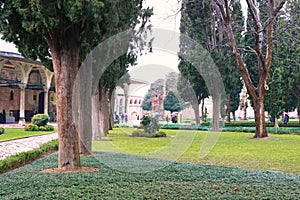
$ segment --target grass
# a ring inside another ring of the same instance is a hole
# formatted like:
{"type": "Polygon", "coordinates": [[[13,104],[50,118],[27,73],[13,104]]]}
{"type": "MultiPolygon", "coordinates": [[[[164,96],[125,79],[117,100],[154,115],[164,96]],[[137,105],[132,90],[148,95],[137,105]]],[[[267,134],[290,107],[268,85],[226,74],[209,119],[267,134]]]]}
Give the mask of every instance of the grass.
{"type": "Polygon", "coordinates": [[[0,141],[4,141],[9,140],[22,138],[27,137],[40,135],[45,134],[55,133],[57,131],[46,131],[48,132],[42,131],[25,131],[24,129],[12,128],[5,128],[5,133],[1,135],[0,136],[0,141]]]}
{"type": "Polygon", "coordinates": [[[57,153],[42,158],[16,170],[0,175],[0,199],[6,200],[19,199],[58,199],[62,200],[66,199],[298,199],[300,195],[300,175],[279,173],[266,171],[246,170],[234,168],[175,162],[146,158],[154,167],[157,165],[157,170],[146,173],[131,173],[125,171],[130,168],[132,163],[138,163],[141,158],[137,156],[130,156],[122,154],[112,153],[100,153],[93,157],[82,157],[81,160],[83,166],[97,167],[101,170],[97,172],[63,173],[40,173],[42,169],[57,167],[57,153]],[[123,170],[117,170],[109,166],[120,166],[123,170]],[[106,163],[102,160],[108,160],[112,163],[106,163]],[[162,163],[165,167],[159,168],[162,163]]]}
{"type": "Polygon", "coordinates": [[[126,153],[171,160],[175,160],[183,162],[188,162],[206,164],[211,165],[228,166],[249,169],[278,171],[288,173],[300,173],[300,135],[285,135],[269,134],[272,140],[256,140],[252,139],[254,133],[222,132],[213,149],[209,153],[206,157],[201,159],[202,145],[206,137],[211,132],[183,130],[164,130],[169,137],[163,138],[137,138],[128,136],[134,129],[124,128],[126,129],[114,129],[104,141],[93,141],[93,149],[103,151],[126,153]]]}

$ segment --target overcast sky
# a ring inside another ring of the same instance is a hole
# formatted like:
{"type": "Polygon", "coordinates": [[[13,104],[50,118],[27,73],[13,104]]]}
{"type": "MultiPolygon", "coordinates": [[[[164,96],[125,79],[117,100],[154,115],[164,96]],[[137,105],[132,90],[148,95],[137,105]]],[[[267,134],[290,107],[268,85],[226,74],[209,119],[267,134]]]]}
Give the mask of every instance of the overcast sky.
{"type": "MultiPolygon", "coordinates": [[[[132,68],[130,68],[131,74],[135,76],[135,78],[142,79],[147,81],[152,82],[159,78],[164,78],[165,74],[174,71],[178,71],[177,67],[178,63],[178,59],[176,50],[173,52],[166,51],[163,49],[154,49],[153,53],[149,53],[138,58],[138,65],[132,68]]],[[[149,6],[154,8],[154,14],[151,18],[151,22],[154,28],[163,29],[169,30],[170,34],[170,42],[174,43],[179,44],[179,38],[173,37],[174,35],[179,36],[172,33],[176,32],[179,33],[180,19],[180,14],[179,10],[181,5],[178,2],[178,0],[145,0],[145,7],[149,6]]],[[[0,51],[18,52],[14,44],[8,43],[0,39],[0,51]]],[[[241,0],[242,3],[245,7],[245,0],[241,0]]]]}

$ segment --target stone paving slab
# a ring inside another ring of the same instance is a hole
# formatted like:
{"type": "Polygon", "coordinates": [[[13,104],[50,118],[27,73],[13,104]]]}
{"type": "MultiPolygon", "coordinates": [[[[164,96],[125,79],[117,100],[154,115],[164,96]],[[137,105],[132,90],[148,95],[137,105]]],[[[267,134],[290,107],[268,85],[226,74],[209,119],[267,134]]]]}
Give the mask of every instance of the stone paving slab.
{"type": "Polygon", "coordinates": [[[14,155],[23,152],[35,149],[40,147],[40,145],[48,142],[54,139],[58,138],[58,133],[55,133],[51,134],[37,136],[34,136],[26,138],[12,140],[8,141],[0,142],[0,160],[1,160],[11,155],[14,155]]]}

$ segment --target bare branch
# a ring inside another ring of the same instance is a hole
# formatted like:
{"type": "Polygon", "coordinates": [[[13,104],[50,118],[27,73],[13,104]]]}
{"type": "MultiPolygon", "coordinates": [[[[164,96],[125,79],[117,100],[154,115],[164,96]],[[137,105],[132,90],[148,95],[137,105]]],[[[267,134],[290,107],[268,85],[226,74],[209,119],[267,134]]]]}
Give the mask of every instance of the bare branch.
{"type": "Polygon", "coordinates": [[[283,0],[275,10],[275,2],[274,0],[270,0],[269,11],[269,18],[270,20],[267,27],[268,34],[267,39],[267,45],[266,62],[266,69],[269,70],[271,64],[272,56],[273,43],[274,27],[274,19],[279,11],[280,11],[284,4],[285,4],[286,0],[283,0]]]}

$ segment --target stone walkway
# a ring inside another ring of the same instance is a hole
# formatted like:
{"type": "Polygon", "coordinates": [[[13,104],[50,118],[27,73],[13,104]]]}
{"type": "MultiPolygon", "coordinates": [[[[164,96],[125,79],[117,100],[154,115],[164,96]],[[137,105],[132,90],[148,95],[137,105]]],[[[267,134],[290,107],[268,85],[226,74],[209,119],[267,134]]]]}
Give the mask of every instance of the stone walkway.
{"type": "Polygon", "coordinates": [[[15,154],[31,150],[39,147],[41,144],[46,143],[54,139],[58,138],[58,134],[56,133],[52,133],[54,134],[51,134],[36,136],[25,138],[13,140],[8,141],[0,142],[0,160],[1,160],[11,155],[15,155],[15,154]]]}

